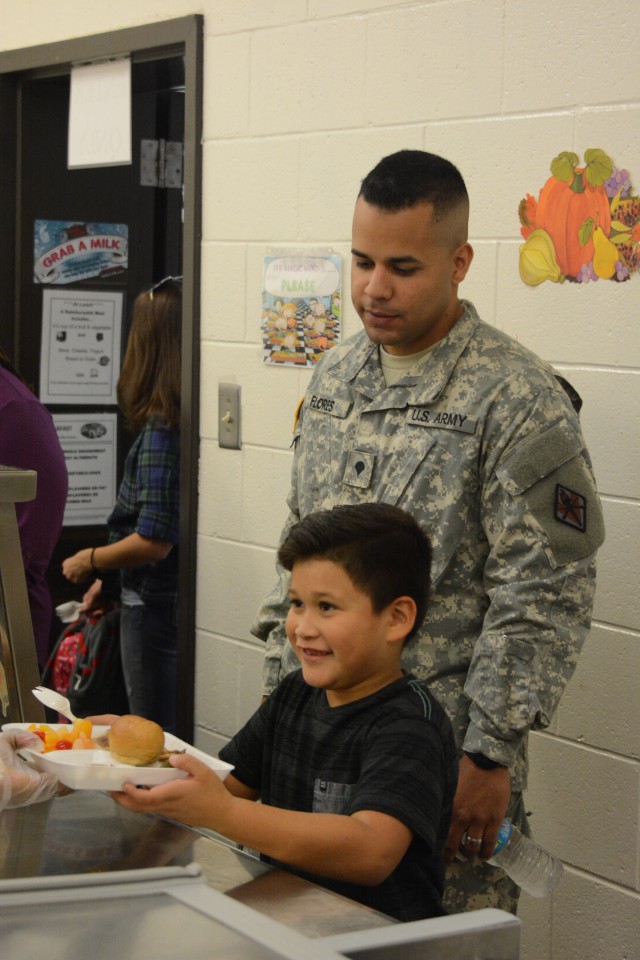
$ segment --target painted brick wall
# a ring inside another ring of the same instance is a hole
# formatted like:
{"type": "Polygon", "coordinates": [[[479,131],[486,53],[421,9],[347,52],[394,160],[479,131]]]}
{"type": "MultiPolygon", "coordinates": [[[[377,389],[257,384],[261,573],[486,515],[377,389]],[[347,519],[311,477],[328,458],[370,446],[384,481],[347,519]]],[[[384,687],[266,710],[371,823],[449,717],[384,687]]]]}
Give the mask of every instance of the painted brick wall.
{"type": "MultiPolygon", "coordinates": [[[[552,902],[522,899],[526,960],[632,960],[640,942],[640,744],[637,678],[640,674],[640,447],[636,437],[640,411],[640,282],[524,286],[518,277],[518,200],[540,189],[557,152],[602,147],[640,184],[640,8],[634,3],[605,10],[600,0],[448,0],[412,3],[389,0],[138,0],[137,4],[115,0],[104,6],[57,0],[55,18],[43,0],[29,0],[5,19],[0,44],[8,49],[198,12],[205,14],[204,205],[202,312],[202,446],[198,556],[197,743],[216,750],[259,702],[262,650],[248,632],[254,612],[273,580],[274,549],[285,514],[293,411],[309,380],[306,372],[272,369],[261,365],[259,323],[262,259],[269,244],[323,243],[344,255],[344,303],[348,302],[349,225],[359,180],[380,157],[401,147],[421,147],[444,154],[461,167],[472,199],[471,234],[477,257],[462,291],[487,319],[557,365],[584,396],[583,422],[604,503],[609,538],[601,551],[594,628],[550,731],[531,738],[532,775],[528,799],[538,837],[564,858],[567,876],[552,902]],[[242,387],[243,447],[239,452],[218,449],[216,427],[218,382],[232,379],[242,387]]],[[[346,335],[360,324],[352,310],[346,315],[346,335]]]]}
{"type": "MultiPolygon", "coordinates": [[[[359,179],[384,154],[405,146],[439,151],[460,166],[470,189],[476,260],[463,290],[485,317],[551,361],[574,382],[584,398],[583,422],[605,504],[608,539],[601,556],[594,629],[551,732],[533,737],[531,786],[528,796],[538,836],[565,859],[568,876],[551,904],[523,897],[525,960],[630,958],[640,941],[638,676],[640,672],[640,603],[636,589],[640,552],[640,453],[635,437],[640,407],[639,282],[524,286],[518,277],[518,200],[541,187],[557,152],[601,146],[640,180],[640,112],[637,51],[640,13],[629,10],[612,31],[602,20],[600,4],[480,0],[434,3],[311,2],[267,5],[261,23],[247,21],[245,5],[207,23],[205,163],[205,357],[207,409],[215,410],[217,382],[230,372],[242,386],[245,447],[240,454],[217,450],[215,431],[204,436],[199,577],[198,716],[203,742],[220,743],[257,703],[262,650],[253,646],[247,629],[256,604],[273,580],[273,549],[284,513],[283,492],[287,488],[291,415],[308,379],[305,374],[260,367],[258,314],[262,258],[269,243],[328,243],[344,254],[347,286],[350,221],[359,179]],[[623,85],[614,78],[613,63],[625,64],[623,85]]],[[[346,330],[359,326],[352,312],[346,330]]]]}

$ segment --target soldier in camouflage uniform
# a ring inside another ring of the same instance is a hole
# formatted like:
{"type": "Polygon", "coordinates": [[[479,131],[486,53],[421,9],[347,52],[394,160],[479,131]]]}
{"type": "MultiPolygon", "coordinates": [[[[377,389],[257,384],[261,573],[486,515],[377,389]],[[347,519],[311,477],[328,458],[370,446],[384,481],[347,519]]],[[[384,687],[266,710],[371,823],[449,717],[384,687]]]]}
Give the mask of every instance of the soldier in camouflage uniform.
{"type": "MultiPolygon", "coordinates": [[[[518,889],[501,871],[483,862],[491,855],[501,819],[507,814],[527,833],[522,792],[526,785],[528,730],[547,727],[589,630],[595,586],[595,551],[604,539],[602,513],[578,417],[567,394],[548,365],[507,336],[482,321],[471,303],[458,300],[458,290],[474,255],[467,241],[468,197],[460,173],[444,159],[418,151],[403,151],[382,160],[363,182],[353,222],[352,298],[365,330],[326,353],[314,372],[297,421],[288,520],[284,530],[312,511],[373,500],[392,503],[412,513],[428,533],[433,544],[432,591],[427,619],[419,635],[405,646],[404,666],[429,684],[451,717],[461,753],[459,782],[446,858],[450,862],[444,904],[452,912],[494,906],[516,911],[518,889]]],[[[298,663],[284,636],[289,578],[282,572],[278,583],[263,604],[252,632],[266,642],[265,694],[298,663]]]]}

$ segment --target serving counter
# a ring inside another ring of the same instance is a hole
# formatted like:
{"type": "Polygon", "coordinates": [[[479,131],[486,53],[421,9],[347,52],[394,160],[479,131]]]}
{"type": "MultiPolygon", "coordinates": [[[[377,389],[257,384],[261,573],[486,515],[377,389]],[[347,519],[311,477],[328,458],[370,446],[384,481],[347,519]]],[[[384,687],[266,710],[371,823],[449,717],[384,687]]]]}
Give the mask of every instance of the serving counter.
{"type": "Polygon", "coordinates": [[[391,919],[286,872],[273,869],[253,855],[240,850],[218,835],[202,833],[185,826],[152,815],[134,814],[117,805],[108,795],[91,791],[79,791],[49,802],[4,812],[0,817],[0,891],[7,887],[29,889],[35,882],[55,884],[74,876],[118,874],[116,879],[126,881],[128,876],[150,875],[143,871],[185,867],[197,862],[209,886],[311,937],[391,924],[391,919]]]}
{"type": "Polygon", "coordinates": [[[3,958],[30,960],[43,955],[48,960],[183,960],[274,960],[279,957],[300,960],[338,960],[345,957],[384,960],[519,960],[520,922],[509,914],[494,910],[404,924],[289,873],[272,868],[218,836],[150,815],[133,814],[114,803],[108,795],[91,791],[80,791],[46,802],[0,814],[0,941],[3,958]]]}

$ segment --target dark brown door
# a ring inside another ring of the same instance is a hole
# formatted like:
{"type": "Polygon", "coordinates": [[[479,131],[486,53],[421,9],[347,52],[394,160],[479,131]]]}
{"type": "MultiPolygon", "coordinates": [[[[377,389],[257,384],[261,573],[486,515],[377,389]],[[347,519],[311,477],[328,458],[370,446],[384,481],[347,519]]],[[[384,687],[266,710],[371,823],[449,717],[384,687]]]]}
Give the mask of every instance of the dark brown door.
{"type": "MultiPolygon", "coordinates": [[[[3,132],[3,148],[0,152],[0,341],[38,393],[43,295],[48,287],[33,282],[33,236],[35,219],[127,224],[129,236],[128,271],[101,278],[102,284],[86,282],[86,290],[120,291],[123,299],[123,348],[128,330],[128,311],[135,295],[165,275],[183,274],[181,454],[178,681],[178,735],[192,740],[194,698],[196,549],[199,441],[199,295],[200,285],[203,16],[194,15],[0,53],[0,127],[3,132]],[[126,51],[132,59],[132,91],[133,163],[127,167],[68,171],[67,166],[67,129],[71,65],[122,56],[126,51]],[[184,188],[141,185],[141,145],[143,141],[184,142],[184,188]]],[[[61,558],[106,533],[103,527],[67,527],[51,567],[50,578],[56,603],[66,599],[71,589],[59,574],[61,558]]],[[[120,477],[124,458],[132,439],[119,424],[116,484],[120,477]]],[[[82,406],[51,405],[53,414],[83,412],[82,406]]],[[[103,409],[115,415],[114,404],[103,409]]]]}
{"type": "MultiPolygon", "coordinates": [[[[184,136],[184,60],[179,56],[132,64],[132,165],[69,170],[67,166],[67,139],[70,74],[24,80],[20,98],[20,168],[21,194],[18,251],[18,313],[20,320],[14,358],[19,371],[39,391],[43,296],[47,286],[34,280],[34,224],[38,221],[68,221],[81,230],[86,224],[126,224],[128,236],[128,268],[110,276],[74,281],[68,288],[86,293],[115,289],[123,292],[121,353],[126,346],[130,307],[137,293],[163,277],[182,274],[182,187],[141,185],[142,144],[148,142],[182,144],[184,136]]],[[[105,526],[65,526],[50,567],[49,580],[55,604],[81,597],[82,589],[67,582],[59,571],[63,559],[82,547],[105,542],[105,526]]],[[[49,404],[52,413],[119,413],[115,405],[49,404]]],[[[121,478],[124,459],[133,439],[118,416],[116,486],[121,478]]],[[[52,640],[61,624],[53,623],[52,640]]],[[[144,180],[149,180],[147,164],[144,180]]]]}

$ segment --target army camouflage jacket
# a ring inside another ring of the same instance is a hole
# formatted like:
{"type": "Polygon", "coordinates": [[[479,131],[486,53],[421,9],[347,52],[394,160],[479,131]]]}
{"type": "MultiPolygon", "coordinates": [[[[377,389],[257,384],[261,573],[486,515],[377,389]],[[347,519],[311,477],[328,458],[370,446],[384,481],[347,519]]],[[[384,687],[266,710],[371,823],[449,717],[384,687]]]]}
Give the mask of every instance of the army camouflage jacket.
{"type": "MultiPolygon", "coordinates": [[[[548,726],[589,630],[595,587],[595,552],[605,537],[602,511],[577,414],[550,366],[503,333],[481,321],[472,304],[463,301],[464,315],[413,372],[387,388],[375,346],[363,331],[331,350],[317,367],[306,393],[296,428],[289,516],[282,537],[298,519],[318,509],[373,500],[392,503],[411,512],[431,537],[433,549],[432,588],[426,620],[419,634],[406,644],[404,667],[428,683],[451,717],[459,746],[485,755],[511,768],[512,787],[522,789],[526,781],[526,735],[531,728],[548,726]]],[[[251,633],[266,642],[264,689],[267,694],[285,673],[299,665],[284,635],[289,575],[280,569],[280,579],[260,609],[251,633]]]]}

